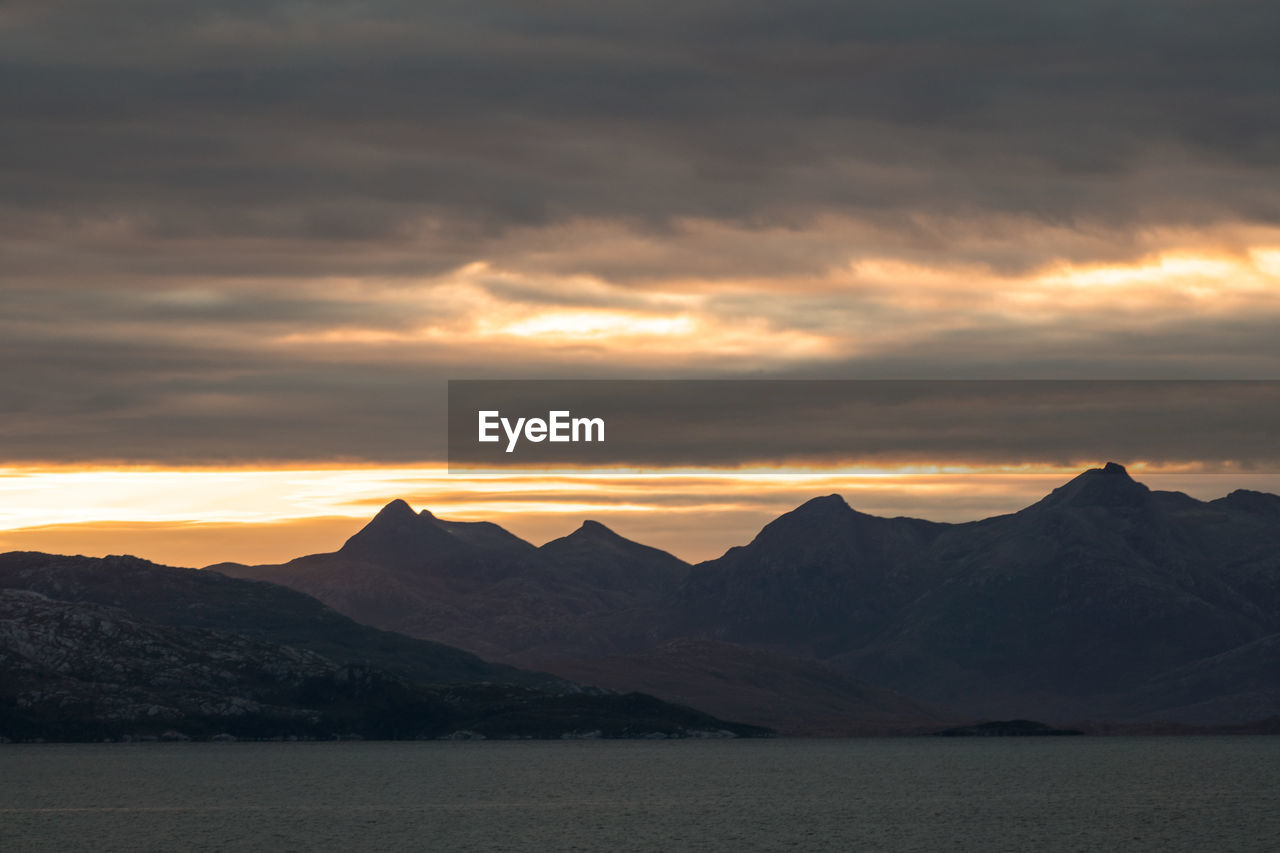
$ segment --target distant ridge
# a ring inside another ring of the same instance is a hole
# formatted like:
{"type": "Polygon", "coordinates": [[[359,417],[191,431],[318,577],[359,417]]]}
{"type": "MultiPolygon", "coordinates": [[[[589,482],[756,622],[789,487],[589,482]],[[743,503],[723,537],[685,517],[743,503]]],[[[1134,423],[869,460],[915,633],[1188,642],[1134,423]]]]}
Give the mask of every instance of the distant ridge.
{"type": "MultiPolygon", "coordinates": [[[[1280,496],[1240,489],[1212,502],[1146,487],[1116,462],[1087,470],[1019,512],[962,524],[873,516],[855,510],[839,495],[818,496],[767,524],[753,540],[694,567],[591,521],[538,549],[496,526],[444,521],[393,502],[339,552],[300,558],[280,566],[229,566],[221,570],[297,586],[363,621],[456,645],[496,659],[568,672],[588,672],[604,657],[620,670],[613,682],[647,683],[657,650],[684,638],[724,644],[716,654],[739,654],[738,677],[748,680],[747,658],[762,682],[785,680],[779,671],[805,661],[833,668],[867,685],[879,685],[929,705],[988,719],[1164,721],[1209,725],[1250,723],[1280,714],[1280,655],[1270,638],[1280,633],[1280,496]],[[766,650],[777,658],[751,657],[751,649],[766,650]]],[[[670,695],[692,693],[672,683],[670,695]]]]}

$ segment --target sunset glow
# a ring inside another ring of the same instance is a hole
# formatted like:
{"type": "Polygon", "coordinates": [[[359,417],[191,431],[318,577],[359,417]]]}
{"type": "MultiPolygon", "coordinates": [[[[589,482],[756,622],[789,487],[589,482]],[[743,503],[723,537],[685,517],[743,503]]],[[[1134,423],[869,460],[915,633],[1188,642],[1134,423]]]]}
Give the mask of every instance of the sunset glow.
{"type": "MultiPolygon", "coordinates": [[[[816,462],[810,471],[707,470],[445,475],[445,385],[456,379],[1275,379],[1280,367],[1280,185],[1266,123],[1276,94],[1260,84],[1273,52],[1240,17],[1182,8],[1150,33],[1144,12],[1133,34],[1034,4],[992,13],[990,26],[882,9],[797,14],[780,32],[775,12],[726,6],[680,9],[673,24],[646,8],[524,4],[492,17],[465,3],[378,11],[176,6],[158,22],[74,4],[20,4],[0,18],[0,42],[21,80],[7,99],[6,193],[0,194],[0,524],[9,542],[57,550],[56,532],[95,525],[220,526],[205,559],[283,557],[263,531],[324,520],[327,546],[392,496],[460,518],[501,520],[535,539],[570,529],[585,514],[607,514],[689,557],[739,543],[769,518],[814,494],[838,491],[865,510],[957,519],[1016,509],[1098,460],[1065,453],[1034,473],[984,465],[948,472],[887,466],[881,473],[816,462]],[[689,546],[653,525],[680,514],[709,532],[689,546]],[[1240,54],[1217,40],[1235,26],[1240,54]]],[[[1124,455],[1135,475],[1212,497],[1232,484],[1199,473],[1186,480],[1135,441],[1124,455]]],[[[166,556],[141,529],[128,528],[102,547],[166,556]]]]}
{"type": "MultiPolygon", "coordinates": [[[[747,541],[767,522],[814,496],[839,492],[858,511],[881,515],[906,515],[958,523],[1021,509],[1080,472],[1080,467],[922,466],[820,470],[761,468],[711,470],[585,471],[555,475],[518,471],[454,474],[426,465],[419,467],[324,467],[261,469],[132,469],[45,467],[0,469],[0,546],[9,549],[105,554],[126,551],[160,562],[199,566],[223,560],[267,562],[289,559],[307,549],[335,549],[393,497],[450,520],[492,520],[537,544],[569,533],[590,517],[691,560],[708,559],[747,541]],[[697,518],[698,531],[690,531],[689,518],[697,518]]],[[[1241,486],[1266,490],[1280,489],[1280,472],[1213,472],[1196,465],[1153,466],[1129,465],[1130,472],[1154,488],[1178,490],[1209,500],[1241,486]]]]}

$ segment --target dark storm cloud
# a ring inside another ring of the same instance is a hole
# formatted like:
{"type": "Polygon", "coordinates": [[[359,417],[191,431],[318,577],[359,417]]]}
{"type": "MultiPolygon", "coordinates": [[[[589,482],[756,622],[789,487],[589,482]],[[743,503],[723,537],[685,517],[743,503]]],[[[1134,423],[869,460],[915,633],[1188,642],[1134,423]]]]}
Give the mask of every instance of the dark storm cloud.
{"type": "Polygon", "coordinates": [[[475,225],[474,242],[508,226],[580,217],[631,220],[655,228],[689,215],[752,223],[790,222],[830,210],[895,221],[914,215],[1009,213],[1047,221],[1097,220],[1124,227],[1224,219],[1276,221],[1280,67],[1269,35],[1280,30],[1280,10],[1261,3],[848,3],[162,4],[17,4],[3,19],[4,196],[12,210],[53,212],[64,220],[118,218],[155,240],[184,236],[363,241],[394,238],[423,218],[475,225]]]}
{"type": "Polygon", "coordinates": [[[444,457],[444,415],[438,391],[440,383],[418,367],[360,363],[286,361],[191,344],[77,340],[73,352],[62,341],[0,340],[0,357],[8,367],[0,376],[0,438],[7,462],[153,461],[171,464],[250,463],[262,460],[339,460],[396,462],[444,457]]]}
{"type": "MultiPolygon", "coordinates": [[[[1170,302],[1145,321],[1107,310],[1104,297],[1073,315],[1025,321],[1001,304],[961,306],[888,298],[894,287],[822,278],[862,258],[890,257],[965,279],[974,268],[1000,279],[1059,261],[1118,261],[1162,250],[1152,231],[1280,224],[1280,7],[1262,3],[793,2],[370,2],[13,0],[0,6],[0,427],[7,459],[227,460],[338,457],[399,461],[440,456],[444,378],[462,376],[735,376],[757,371],[806,376],[1274,376],[1276,306],[1263,301],[1208,316],[1170,302]],[[759,356],[726,347],[700,352],[698,323],[685,353],[628,352],[587,339],[557,349],[478,330],[499,308],[572,309],[679,315],[688,296],[706,297],[699,318],[759,344],[759,356]],[[827,336],[828,350],[771,364],[775,332],[827,336]],[[436,286],[478,260],[490,265],[461,284],[465,298],[436,286]],[[342,332],[369,332],[370,345],[325,342],[342,332]]],[[[896,287],[914,292],[912,271],[896,287]]]]}
{"type": "Polygon", "coordinates": [[[1018,328],[994,321],[966,329],[941,331],[929,336],[926,343],[887,344],[868,357],[783,367],[771,375],[801,377],[918,379],[923,378],[970,379],[976,377],[1006,379],[1034,378],[1059,380],[1084,378],[1100,380],[1159,379],[1219,380],[1224,378],[1261,380],[1274,378],[1280,358],[1280,341],[1275,333],[1280,318],[1274,312],[1255,316],[1186,319],[1145,328],[1127,328],[1123,321],[1111,322],[1103,315],[1091,323],[1067,323],[1050,331],[1042,327],[1018,328]]]}

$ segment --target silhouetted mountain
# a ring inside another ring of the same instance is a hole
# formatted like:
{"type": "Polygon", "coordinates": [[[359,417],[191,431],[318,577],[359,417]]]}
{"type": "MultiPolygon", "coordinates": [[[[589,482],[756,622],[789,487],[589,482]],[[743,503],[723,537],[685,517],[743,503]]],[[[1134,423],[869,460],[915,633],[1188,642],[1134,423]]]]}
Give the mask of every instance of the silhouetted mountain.
{"type": "Polygon", "coordinates": [[[347,540],[338,553],[350,559],[369,562],[390,567],[414,567],[426,560],[444,560],[458,553],[461,549],[453,537],[439,527],[429,514],[417,516],[405,501],[397,499],[389,503],[361,530],[347,540]]]}
{"type": "Polygon", "coordinates": [[[1210,506],[1218,507],[1226,510],[1258,517],[1265,520],[1280,520],[1280,496],[1251,490],[1240,489],[1232,492],[1226,496],[1210,502],[1210,506]]]}
{"type": "MultiPolygon", "coordinates": [[[[1180,493],[1154,492],[1131,479],[1121,465],[1087,471],[1021,512],[969,524],[929,525],[904,519],[852,519],[824,509],[828,533],[818,524],[796,524],[792,518],[811,504],[769,525],[751,545],[694,568],[684,603],[693,615],[685,625],[704,617],[723,638],[767,643],[785,651],[816,654],[860,678],[941,705],[984,716],[1150,716],[1221,698],[1223,687],[1200,682],[1203,693],[1190,689],[1171,707],[1148,682],[1178,668],[1240,648],[1280,629],[1280,529],[1265,511],[1271,502],[1254,498],[1205,503],[1180,493]],[[731,604],[716,614],[713,602],[722,598],[731,604]],[[879,532],[879,538],[857,535],[863,529],[879,532]],[[841,631],[841,612],[853,623],[841,631]]],[[[1215,715],[1197,713],[1206,722],[1257,720],[1260,692],[1249,690],[1247,703],[1215,702],[1215,715]]],[[[1261,673],[1280,673],[1280,660],[1271,653],[1250,658],[1261,673]]]]}
{"type": "Polygon", "coordinates": [[[637,543],[621,536],[599,522],[588,520],[570,535],[544,544],[539,550],[541,556],[553,565],[557,578],[563,582],[621,593],[625,604],[659,597],[675,592],[688,574],[689,564],[664,551],[637,543]]]}
{"type": "Polygon", "coordinates": [[[1152,497],[1152,492],[1145,486],[1133,480],[1122,465],[1109,461],[1103,468],[1087,470],[1063,486],[1057,488],[1029,509],[1107,508],[1139,509],[1147,505],[1152,497]]]}
{"type": "Polygon", "coordinates": [[[604,652],[651,644],[651,627],[643,620],[618,619],[618,614],[652,605],[676,591],[689,566],[666,552],[626,540],[599,523],[589,522],[573,534],[538,548],[492,523],[445,521],[424,511],[416,515],[403,501],[393,501],[336,553],[305,556],[281,565],[250,566],[223,564],[209,567],[229,575],[267,580],[297,588],[364,623],[456,645],[489,657],[522,660],[586,646],[604,652]]]}
{"type": "MultiPolygon", "coordinates": [[[[638,685],[656,683],[651,648],[684,637],[760,647],[789,662],[757,660],[765,682],[787,668],[823,662],[859,680],[976,716],[1240,723],[1280,714],[1280,658],[1272,637],[1280,632],[1280,496],[1241,490],[1209,502],[1139,484],[1116,462],[1084,472],[1020,512],[959,525],[870,516],[853,510],[837,494],[814,499],[768,524],[750,543],[691,568],[670,555],[624,539],[593,522],[538,549],[493,525],[445,522],[395,501],[336,554],[305,557],[279,567],[225,567],[226,571],[294,585],[361,619],[525,665],[552,661],[565,672],[604,672],[595,661],[608,657],[638,685]]],[[[698,691],[697,663],[691,660],[683,686],[666,677],[670,695],[698,691]]]]}
{"type": "Polygon", "coordinates": [[[936,578],[919,568],[919,557],[947,526],[910,518],[882,518],[856,512],[837,494],[811,500],[767,525],[749,545],[730,549],[722,558],[696,565],[672,610],[680,620],[679,631],[733,642],[766,644],[810,657],[822,657],[866,641],[885,628],[892,614],[925,591],[936,578]]]}
{"type": "Polygon", "coordinates": [[[134,736],[205,737],[222,732],[239,737],[440,737],[455,734],[490,737],[633,736],[729,736],[763,734],[763,729],[730,723],[647,696],[612,694],[486,662],[464,652],[356,625],[305,595],[264,583],[227,578],[215,573],[159,566],[129,557],[98,560],[27,553],[0,554],[0,736],[76,740],[134,736]],[[352,658],[358,655],[391,665],[401,674],[352,658]],[[403,672],[427,676],[434,684],[403,677],[403,672]]]}
{"type": "Polygon", "coordinates": [[[404,500],[394,500],[388,504],[361,530],[349,539],[335,555],[343,560],[358,562],[417,575],[430,575],[440,578],[499,580],[524,571],[526,561],[537,556],[535,547],[490,522],[453,522],[440,520],[425,510],[416,515],[404,500]]]}
{"type": "Polygon", "coordinates": [[[917,572],[944,579],[892,616],[892,627],[873,642],[846,654],[840,661],[860,675],[930,699],[990,716],[1008,710],[1027,715],[1112,715],[1127,706],[1122,696],[1165,671],[1229,650],[1276,631],[1280,568],[1274,549],[1277,534],[1181,494],[1152,492],[1131,480],[1119,465],[1088,471],[1037,504],[1012,515],[949,529],[919,561],[917,572]]]}

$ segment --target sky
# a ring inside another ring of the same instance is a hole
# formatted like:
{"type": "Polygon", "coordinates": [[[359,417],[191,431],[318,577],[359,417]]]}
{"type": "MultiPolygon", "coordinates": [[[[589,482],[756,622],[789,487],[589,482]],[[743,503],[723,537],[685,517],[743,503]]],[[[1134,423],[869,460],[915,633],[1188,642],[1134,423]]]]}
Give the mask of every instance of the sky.
{"type": "MultiPolygon", "coordinates": [[[[828,464],[804,470],[645,470],[650,476],[507,477],[508,486],[443,470],[444,381],[481,378],[1276,379],[1280,355],[1280,52],[1280,6],[1257,2],[695,2],[201,2],[8,0],[0,19],[0,546],[133,554],[184,564],[270,560],[332,548],[391,497],[464,518],[492,518],[537,541],[570,532],[587,515],[692,559],[741,543],[771,517],[811,495],[839,491],[862,509],[954,519],[1016,509],[1082,467],[1107,461],[1080,453],[1021,470],[1011,460],[973,459],[948,472],[828,464]]],[[[1131,456],[1118,460],[1208,498],[1258,479],[1186,479],[1191,458],[1150,466],[1131,456]]]]}

